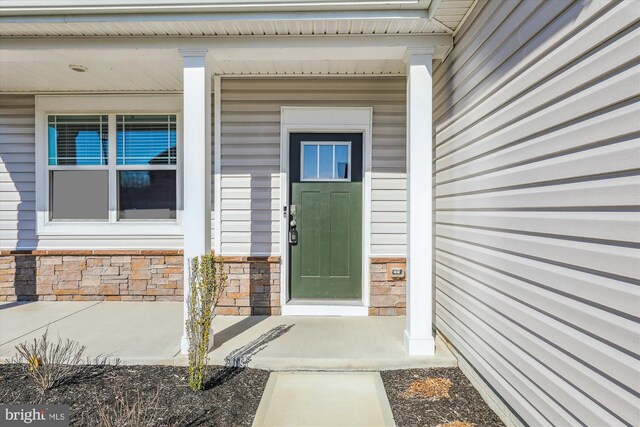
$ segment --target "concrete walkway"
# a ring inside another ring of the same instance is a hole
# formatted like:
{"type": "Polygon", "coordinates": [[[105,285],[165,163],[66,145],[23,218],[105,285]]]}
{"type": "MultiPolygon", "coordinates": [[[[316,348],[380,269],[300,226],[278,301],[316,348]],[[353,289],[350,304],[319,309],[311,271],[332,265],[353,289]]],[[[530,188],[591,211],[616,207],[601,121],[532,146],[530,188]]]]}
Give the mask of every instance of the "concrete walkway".
{"type": "Polygon", "coordinates": [[[254,427],[365,427],[378,427],[395,426],[390,405],[379,372],[275,372],[270,375],[253,424],[254,427]]]}
{"type": "MultiPolygon", "coordinates": [[[[336,370],[340,371],[377,370],[418,367],[457,366],[456,360],[443,342],[437,341],[437,356],[423,357],[408,357],[403,346],[404,317],[373,317],[217,316],[214,321],[215,340],[210,359],[212,364],[243,366],[272,370],[336,370]]],[[[169,302],[36,302],[32,303],[0,303],[0,361],[10,359],[15,353],[15,344],[41,336],[48,325],[50,337],[71,338],[86,346],[88,355],[110,354],[121,359],[122,364],[186,364],[186,357],[179,354],[179,345],[182,332],[182,304],[169,302]]]]}

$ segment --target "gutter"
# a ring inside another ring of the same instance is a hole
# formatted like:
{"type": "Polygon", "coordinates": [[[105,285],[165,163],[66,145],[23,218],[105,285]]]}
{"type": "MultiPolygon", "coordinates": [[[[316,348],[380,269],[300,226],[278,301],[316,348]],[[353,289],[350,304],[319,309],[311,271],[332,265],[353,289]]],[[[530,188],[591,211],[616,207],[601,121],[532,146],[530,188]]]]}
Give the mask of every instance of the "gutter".
{"type": "Polygon", "coordinates": [[[313,1],[299,1],[277,0],[263,3],[252,1],[214,1],[194,0],[187,2],[174,1],[173,4],[148,1],[142,1],[127,5],[120,4],[91,6],[91,1],[79,6],[72,3],[68,5],[46,6],[22,6],[28,1],[12,1],[4,0],[5,6],[0,6],[0,15],[11,16],[42,15],[106,14],[155,13],[178,13],[227,12],[242,11],[251,9],[263,12],[290,10],[302,11],[347,10],[376,6],[381,9],[386,8],[409,8],[420,9],[420,3],[425,0],[385,0],[351,1],[341,0],[325,1],[319,0],[313,1]],[[7,3],[15,3],[11,6],[6,6],[7,3]]]}
{"type": "Polygon", "coordinates": [[[323,11],[257,12],[229,12],[207,13],[187,13],[117,14],[95,15],[88,14],[78,15],[33,15],[9,16],[0,14],[0,23],[29,23],[34,24],[57,23],[84,23],[107,22],[162,22],[189,21],[193,22],[206,21],[210,22],[243,21],[275,21],[296,20],[300,21],[321,20],[341,20],[422,19],[427,19],[428,13],[424,10],[390,10],[368,11],[347,10],[343,11],[323,11]]]}

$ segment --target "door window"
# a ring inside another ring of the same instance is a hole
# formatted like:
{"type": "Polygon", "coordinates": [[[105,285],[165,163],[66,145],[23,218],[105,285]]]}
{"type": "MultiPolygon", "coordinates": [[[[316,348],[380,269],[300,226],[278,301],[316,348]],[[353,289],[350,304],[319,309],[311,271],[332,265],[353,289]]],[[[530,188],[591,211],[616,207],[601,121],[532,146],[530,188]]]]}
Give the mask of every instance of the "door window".
{"type": "Polygon", "coordinates": [[[343,142],[328,142],[324,141],[318,142],[308,141],[303,141],[301,153],[301,181],[351,181],[351,144],[349,141],[343,142]]]}

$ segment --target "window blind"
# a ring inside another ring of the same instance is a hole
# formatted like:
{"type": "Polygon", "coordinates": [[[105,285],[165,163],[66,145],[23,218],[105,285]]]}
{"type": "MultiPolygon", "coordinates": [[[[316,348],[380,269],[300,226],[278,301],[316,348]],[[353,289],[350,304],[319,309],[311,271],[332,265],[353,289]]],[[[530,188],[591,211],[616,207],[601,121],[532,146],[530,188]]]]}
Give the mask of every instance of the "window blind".
{"type": "Polygon", "coordinates": [[[48,117],[48,164],[53,166],[58,165],[108,165],[108,119],[106,115],[55,115],[48,117]]]}
{"type": "Polygon", "coordinates": [[[117,129],[117,165],[176,165],[176,115],[116,115],[117,129]]]}

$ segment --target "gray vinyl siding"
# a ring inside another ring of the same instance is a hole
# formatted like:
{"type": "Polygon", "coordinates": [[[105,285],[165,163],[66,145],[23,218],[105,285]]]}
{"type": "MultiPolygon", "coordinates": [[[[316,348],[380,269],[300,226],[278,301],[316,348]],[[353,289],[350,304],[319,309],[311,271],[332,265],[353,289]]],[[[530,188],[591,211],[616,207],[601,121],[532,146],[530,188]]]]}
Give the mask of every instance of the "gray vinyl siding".
{"type": "Polygon", "coordinates": [[[637,1],[490,1],[478,3],[455,38],[455,47],[446,60],[434,68],[435,186],[436,329],[448,339],[483,382],[485,391],[497,399],[497,406],[517,414],[516,424],[543,425],[639,425],[640,281],[640,86],[638,8],[637,1]]]}
{"type": "Polygon", "coordinates": [[[282,106],[362,106],[373,107],[372,156],[372,255],[393,255],[404,256],[406,236],[405,78],[340,78],[222,79],[222,163],[221,240],[223,254],[248,255],[280,254],[280,111],[282,106]]]}
{"type": "MultiPolygon", "coordinates": [[[[321,106],[373,106],[372,199],[372,256],[404,256],[406,236],[405,81],[404,77],[382,78],[364,78],[222,79],[222,176],[221,203],[222,253],[238,255],[276,255],[280,253],[279,237],[280,193],[280,106],[306,105],[321,106]]],[[[35,99],[33,95],[4,95],[0,99],[0,249],[40,249],[181,248],[182,239],[178,237],[154,236],[130,239],[125,236],[36,236],[35,203],[35,99]]],[[[212,211],[212,237],[215,216],[212,211]]],[[[212,173],[212,193],[214,185],[212,173]]]]}
{"type": "Polygon", "coordinates": [[[182,238],[162,236],[132,237],[122,236],[61,235],[37,236],[36,229],[35,188],[35,95],[22,95],[0,94],[0,250],[67,249],[149,249],[182,248],[182,238]]]}
{"type": "Polygon", "coordinates": [[[21,95],[2,95],[0,99],[0,249],[32,249],[36,246],[35,181],[35,96],[21,95]]]}

